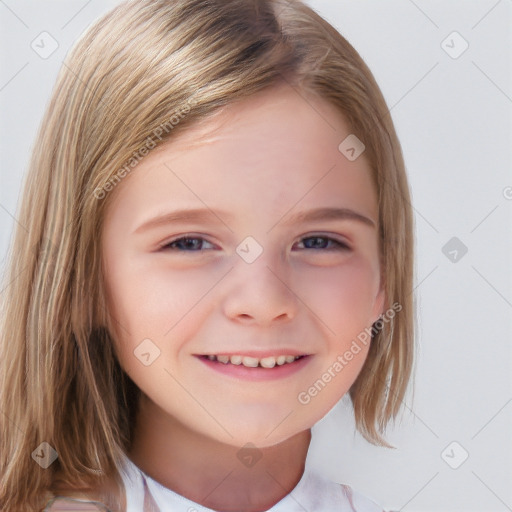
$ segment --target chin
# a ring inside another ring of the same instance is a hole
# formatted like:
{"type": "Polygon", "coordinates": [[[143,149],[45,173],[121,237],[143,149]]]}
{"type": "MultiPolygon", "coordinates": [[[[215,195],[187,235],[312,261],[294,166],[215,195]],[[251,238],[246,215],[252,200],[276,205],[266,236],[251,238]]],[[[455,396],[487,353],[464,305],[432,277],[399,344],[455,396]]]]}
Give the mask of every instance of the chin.
{"type": "Polygon", "coordinates": [[[233,416],[225,418],[223,425],[226,429],[233,437],[223,436],[222,442],[239,447],[251,443],[259,448],[271,447],[281,443],[301,432],[310,428],[310,424],[297,424],[297,417],[292,408],[284,410],[282,407],[269,411],[269,406],[268,405],[258,407],[254,406],[250,407],[250,412],[248,411],[234,418],[233,416]]]}

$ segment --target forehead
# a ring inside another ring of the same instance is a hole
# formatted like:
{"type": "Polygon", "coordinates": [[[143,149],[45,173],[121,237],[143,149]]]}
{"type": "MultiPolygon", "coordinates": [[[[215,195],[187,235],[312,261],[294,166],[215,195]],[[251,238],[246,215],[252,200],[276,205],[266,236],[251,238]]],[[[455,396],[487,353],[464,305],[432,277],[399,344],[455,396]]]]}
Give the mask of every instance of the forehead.
{"type": "MultiPolygon", "coordinates": [[[[207,117],[197,122],[191,127],[180,133],[159,149],[172,148],[174,152],[184,151],[216,142],[223,138],[231,138],[241,135],[240,130],[247,136],[253,136],[255,144],[276,134],[286,135],[282,140],[299,143],[307,130],[311,131],[307,135],[312,137],[314,128],[324,134],[350,131],[344,116],[331,104],[316,94],[295,88],[285,83],[280,84],[263,90],[247,98],[230,103],[207,117]]],[[[327,145],[332,141],[325,140],[327,145]]]]}
{"type": "Polygon", "coordinates": [[[138,164],[127,179],[119,185],[118,198],[130,205],[131,213],[149,207],[155,211],[166,206],[188,206],[192,203],[203,206],[222,209],[227,199],[235,209],[255,213],[263,208],[278,216],[300,202],[305,208],[310,203],[343,203],[343,206],[364,208],[366,214],[376,219],[376,199],[372,185],[369,165],[364,155],[351,162],[339,151],[339,144],[351,133],[350,127],[340,112],[324,99],[299,91],[286,84],[265,90],[246,99],[231,104],[190,127],[154,150],[138,164]]]}

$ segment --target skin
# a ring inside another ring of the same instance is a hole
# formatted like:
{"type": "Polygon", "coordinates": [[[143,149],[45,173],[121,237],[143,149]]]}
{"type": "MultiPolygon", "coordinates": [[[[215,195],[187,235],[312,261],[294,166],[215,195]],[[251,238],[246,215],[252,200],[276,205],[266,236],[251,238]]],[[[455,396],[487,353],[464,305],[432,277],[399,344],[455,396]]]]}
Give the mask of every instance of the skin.
{"type": "Polygon", "coordinates": [[[292,490],[302,476],[310,438],[310,428],[328,412],[348,390],[362,368],[369,346],[363,348],[308,404],[300,404],[297,396],[309,388],[350,347],[352,340],[382,314],[385,298],[379,269],[377,199],[365,153],[351,163],[337,147],[352,132],[343,117],[324,100],[300,93],[284,83],[230,106],[152,151],[116,188],[101,232],[106,291],[116,348],[121,366],[143,392],[130,457],[141,469],[163,485],[196,502],[216,510],[257,512],[270,508],[292,490]],[[196,354],[234,354],[250,350],[287,354],[292,349],[310,356],[301,370],[278,380],[246,381],[222,374],[205,365],[196,354]],[[350,219],[325,220],[287,225],[286,220],[295,213],[325,206],[349,208],[373,220],[375,227],[350,219]],[[185,208],[208,208],[229,213],[211,214],[202,222],[181,222],[135,232],[143,223],[159,214],[185,208]],[[264,252],[250,265],[235,250],[248,235],[255,239],[264,252]],[[147,367],[133,353],[143,339],[151,339],[161,354],[147,367]],[[253,467],[247,467],[236,454],[249,441],[261,457],[253,467]],[[163,249],[158,248],[184,236],[201,239],[188,246],[181,241],[163,249]],[[349,246],[343,250],[324,238],[314,241],[315,236],[328,236],[349,246]]]}

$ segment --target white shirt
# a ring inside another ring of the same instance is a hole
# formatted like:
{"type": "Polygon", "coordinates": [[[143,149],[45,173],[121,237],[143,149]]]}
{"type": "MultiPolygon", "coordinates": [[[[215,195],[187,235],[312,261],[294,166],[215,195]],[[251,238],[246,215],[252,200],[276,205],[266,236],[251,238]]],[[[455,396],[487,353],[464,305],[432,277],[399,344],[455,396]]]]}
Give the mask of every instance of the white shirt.
{"type": "MultiPolygon", "coordinates": [[[[383,512],[383,509],[370,499],[353,490],[348,486],[331,482],[306,466],[303,476],[293,490],[266,512],[383,512]]],[[[147,510],[158,512],[216,512],[188,499],[165,487],[140,470],[130,459],[126,458],[125,466],[121,473],[126,489],[126,512],[143,512],[145,502],[147,510]],[[148,501],[152,502],[152,506],[148,507],[148,501]]]]}

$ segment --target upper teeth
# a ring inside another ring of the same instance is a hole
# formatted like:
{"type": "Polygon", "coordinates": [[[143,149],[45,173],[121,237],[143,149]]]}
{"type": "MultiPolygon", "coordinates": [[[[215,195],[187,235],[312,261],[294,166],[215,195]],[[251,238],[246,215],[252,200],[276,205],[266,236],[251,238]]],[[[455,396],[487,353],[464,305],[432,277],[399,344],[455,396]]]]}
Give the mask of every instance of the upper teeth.
{"type": "Polygon", "coordinates": [[[213,361],[216,360],[225,364],[229,363],[237,365],[241,364],[247,367],[255,367],[260,366],[266,368],[272,368],[276,365],[282,365],[286,363],[292,363],[301,356],[286,355],[272,356],[259,359],[254,357],[237,355],[227,356],[229,355],[208,355],[207,358],[213,361]]]}

